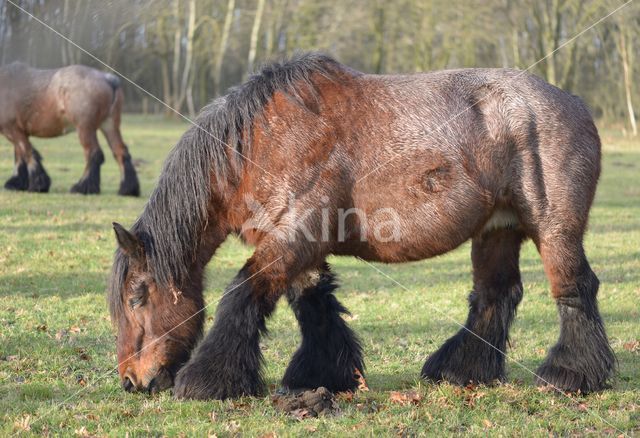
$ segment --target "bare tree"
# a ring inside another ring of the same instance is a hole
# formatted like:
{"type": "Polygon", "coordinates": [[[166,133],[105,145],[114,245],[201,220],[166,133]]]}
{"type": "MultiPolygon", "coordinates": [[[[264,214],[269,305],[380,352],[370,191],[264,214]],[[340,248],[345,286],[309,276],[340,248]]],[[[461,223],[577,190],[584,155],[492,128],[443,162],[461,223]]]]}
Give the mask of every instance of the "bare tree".
{"type": "Polygon", "coordinates": [[[222,64],[227,47],[230,30],[233,19],[233,15],[235,8],[235,0],[227,0],[227,5],[224,22],[220,39],[219,47],[215,58],[213,74],[214,86],[214,91],[215,95],[219,95],[220,91],[222,64]]]}
{"type": "Polygon", "coordinates": [[[258,36],[261,24],[265,2],[265,0],[257,0],[258,2],[251,33],[250,45],[248,57],[247,70],[247,75],[253,71],[256,56],[258,40],[258,36]]]}

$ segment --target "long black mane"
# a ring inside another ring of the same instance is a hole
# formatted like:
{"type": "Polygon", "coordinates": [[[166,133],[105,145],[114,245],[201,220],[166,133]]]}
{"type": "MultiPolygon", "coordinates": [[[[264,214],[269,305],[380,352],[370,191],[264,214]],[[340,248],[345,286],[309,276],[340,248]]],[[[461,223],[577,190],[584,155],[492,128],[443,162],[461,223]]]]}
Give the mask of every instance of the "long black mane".
{"type": "MultiPolygon", "coordinates": [[[[202,110],[196,121],[196,125],[188,129],[167,157],[158,183],[141,215],[132,227],[132,232],[144,242],[149,269],[157,283],[165,288],[173,284],[179,289],[187,279],[189,269],[193,264],[200,241],[207,224],[208,210],[212,192],[211,180],[214,175],[220,189],[224,189],[236,176],[251,148],[251,126],[275,92],[282,91],[297,101],[303,103],[299,91],[313,92],[312,75],[319,74],[331,79],[344,67],[327,55],[316,53],[308,53],[295,56],[291,59],[267,65],[241,85],[230,89],[228,94],[215,100],[202,110]],[[234,167],[229,160],[237,160],[234,167]]],[[[120,313],[123,302],[121,295],[128,268],[128,258],[119,248],[115,255],[110,284],[109,302],[112,318],[120,313]]]]}

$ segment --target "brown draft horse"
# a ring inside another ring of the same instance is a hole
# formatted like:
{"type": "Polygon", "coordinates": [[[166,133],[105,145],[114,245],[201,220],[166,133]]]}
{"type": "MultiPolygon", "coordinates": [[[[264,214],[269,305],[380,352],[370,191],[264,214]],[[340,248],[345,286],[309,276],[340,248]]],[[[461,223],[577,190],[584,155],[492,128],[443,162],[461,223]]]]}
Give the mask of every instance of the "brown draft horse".
{"type": "Polygon", "coordinates": [[[269,66],[201,111],[196,127],[189,128],[167,158],[157,187],[131,231],[114,224],[119,247],[115,255],[109,295],[111,317],[118,331],[117,344],[120,378],[125,389],[154,392],[173,386],[177,398],[204,399],[260,394],[264,387],[259,339],[279,298],[285,294],[299,322],[303,340],[284,375],[283,385],[291,389],[324,386],[337,392],[356,388],[355,369],[363,370],[362,351],[357,339],[340,314],[347,311],[334,296],[335,280],[325,260],[329,253],[391,263],[423,259],[450,251],[472,238],[473,283],[467,325],[428,358],[422,370],[422,377],[464,384],[471,381],[488,383],[505,378],[505,359],[508,331],[523,293],[519,267],[519,250],[524,239],[531,238],[539,250],[560,313],[560,337],[537,372],[539,384],[551,384],[563,390],[588,392],[604,388],[616,362],[595,302],[599,283],[585,256],[582,241],[600,170],[600,140],[590,114],[580,100],[531,75],[507,69],[465,69],[404,76],[381,76],[358,73],[320,54],[308,54],[269,66]],[[257,248],[220,300],[212,329],[195,350],[203,328],[203,270],[217,248],[231,232],[257,248]]]}
{"type": "Polygon", "coordinates": [[[75,127],[84,150],[86,165],[82,178],[71,188],[71,192],[86,194],[100,193],[100,166],[105,160],[95,132],[100,129],[106,138],[121,171],[120,195],[139,196],[139,182],[127,148],[120,133],[120,121],[123,102],[123,94],[118,77],[79,64],[57,69],[45,70],[35,69],[21,63],[13,63],[0,68],[0,130],[15,147],[15,166],[13,175],[5,184],[5,188],[11,190],[26,190],[34,192],[48,192],[51,181],[41,163],[41,156],[29,141],[29,136],[44,137],[56,137],[67,133],[75,127]]]}

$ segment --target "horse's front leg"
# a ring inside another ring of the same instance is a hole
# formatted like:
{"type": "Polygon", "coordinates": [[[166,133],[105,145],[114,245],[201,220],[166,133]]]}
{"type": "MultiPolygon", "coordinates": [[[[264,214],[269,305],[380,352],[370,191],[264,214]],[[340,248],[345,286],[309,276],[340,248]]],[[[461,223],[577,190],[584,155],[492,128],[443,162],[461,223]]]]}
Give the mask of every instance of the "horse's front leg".
{"type": "Polygon", "coordinates": [[[287,299],[297,318],[302,334],[302,343],[292,358],[283,378],[282,382],[285,388],[293,390],[325,387],[331,391],[355,391],[359,384],[355,372],[364,373],[364,367],[361,347],[357,337],[340,315],[349,312],[337,299],[334,294],[337,285],[334,277],[327,264],[319,270],[314,270],[304,275],[291,286],[287,292],[287,299]]]}
{"type": "Polygon", "coordinates": [[[272,313],[277,301],[287,288],[287,276],[295,270],[293,258],[289,263],[285,262],[286,257],[273,251],[263,251],[257,250],[253,257],[248,261],[225,291],[218,305],[214,325],[205,338],[197,348],[189,361],[179,372],[176,378],[174,392],[175,398],[198,399],[223,399],[237,397],[244,395],[258,395],[265,389],[261,370],[262,356],[259,345],[260,335],[266,331],[266,318],[272,313]]]}
{"type": "Polygon", "coordinates": [[[4,187],[8,190],[24,191],[28,189],[29,183],[27,165],[23,159],[21,154],[19,153],[18,146],[15,146],[14,161],[14,170],[12,175],[5,183],[4,187]]]}

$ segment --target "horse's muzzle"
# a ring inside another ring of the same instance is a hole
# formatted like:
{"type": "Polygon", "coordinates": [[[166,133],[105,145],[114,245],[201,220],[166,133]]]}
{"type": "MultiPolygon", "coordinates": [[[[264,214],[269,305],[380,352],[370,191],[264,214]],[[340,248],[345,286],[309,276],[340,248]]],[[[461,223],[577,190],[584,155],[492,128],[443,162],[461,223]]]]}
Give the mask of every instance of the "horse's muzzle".
{"type": "Polygon", "coordinates": [[[158,372],[149,382],[145,387],[143,384],[135,379],[132,375],[128,374],[123,377],[122,384],[123,389],[128,392],[146,392],[150,394],[155,394],[172,387],[174,380],[173,374],[168,370],[162,367],[158,372]]]}

